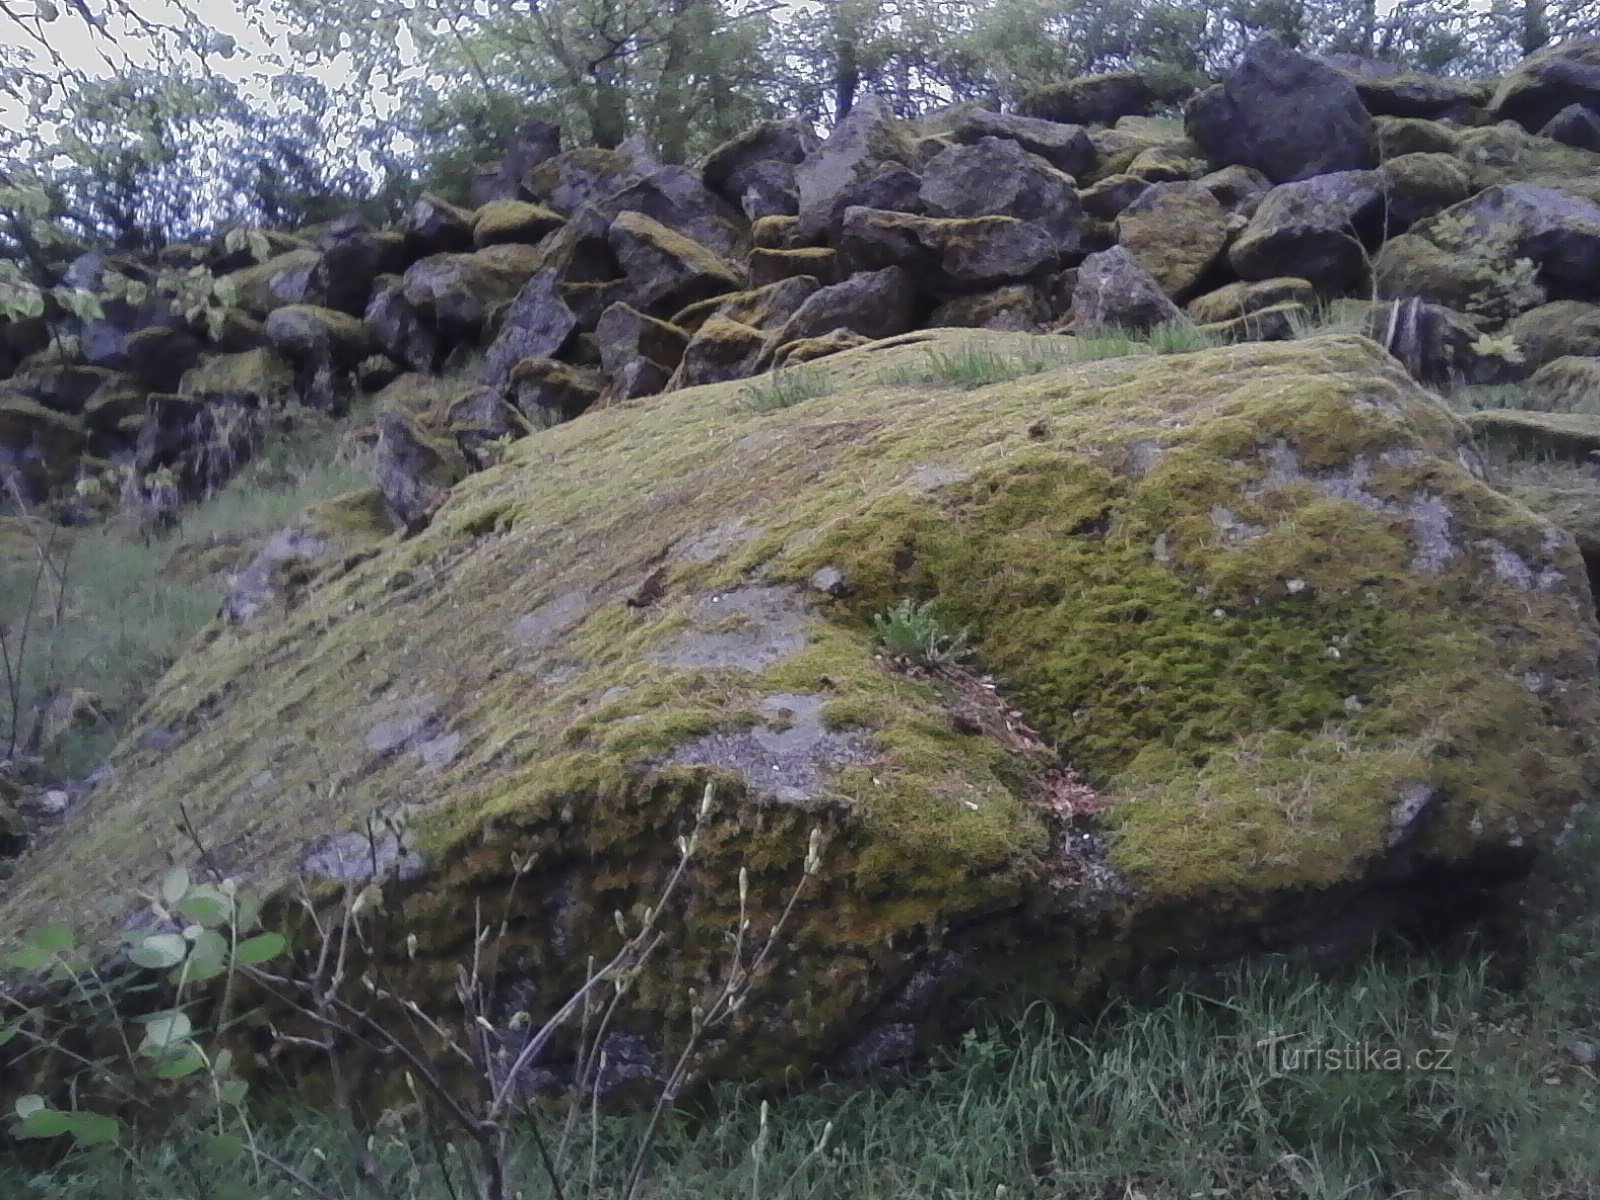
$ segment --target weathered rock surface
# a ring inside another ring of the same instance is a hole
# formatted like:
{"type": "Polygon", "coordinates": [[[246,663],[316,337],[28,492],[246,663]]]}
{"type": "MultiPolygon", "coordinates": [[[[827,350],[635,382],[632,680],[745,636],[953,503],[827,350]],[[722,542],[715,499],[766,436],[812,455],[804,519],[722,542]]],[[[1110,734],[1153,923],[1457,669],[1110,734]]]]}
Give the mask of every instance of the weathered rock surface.
{"type": "Polygon", "coordinates": [[[1360,279],[1366,262],[1366,243],[1376,240],[1383,218],[1383,193],[1377,171],[1344,171],[1280,185],[1268,193],[1228,252],[1233,269],[1247,281],[1289,275],[1306,279],[1318,286],[1338,290],[1360,279]]]}
{"type": "Polygon", "coordinates": [[[1270,35],[1253,42],[1239,65],[1219,84],[1198,95],[1187,108],[1186,129],[1218,166],[1232,164],[1254,167],[1279,184],[1328,173],[1376,166],[1377,147],[1373,122],[1351,82],[1334,68],[1290,49],[1270,35]]]}
{"type": "Polygon", "coordinates": [[[1079,333],[1105,330],[1143,331],[1165,323],[1182,319],[1182,314],[1157,281],[1144,269],[1127,249],[1120,246],[1087,257],[1078,271],[1072,302],[1073,326],[1079,333]]]}
{"type": "MultiPolygon", "coordinates": [[[[660,970],[620,1026],[669,1056],[688,993],[721,958],[740,866],[749,866],[753,928],[769,926],[819,829],[820,867],[754,1000],[702,1064],[707,1073],[763,1080],[859,1057],[863,1045],[936,1036],[963,1001],[1020,985],[1071,1004],[1144,967],[1288,948],[1466,904],[1522,870],[1600,780],[1600,640],[1584,570],[1571,538],[1488,488],[1466,465],[1462,425],[1367,340],[1349,337],[1100,362],[964,392],[883,383],[966,334],[885,342],[827,360],[832,389],[780,413],[750,411],[733,383],[562,425],[457,486],[426,524],[324,572],[259,620],[212,629],[164,678],[112,760],[114,771],[0,887],[0,928],[27,928],[65,902],[110,926],[124,917],[118,901],[166,871],[178,814],[253,887],[289,894],[381,813],[405,824],[405,853],[342,857],[407,864],[384,893],[417,943],[377,947],[424,1007],[445,1001],[478,921],[498,923],[514,861],[525,864],[498,969],[507,987],[535,978],[534,1019],[616,943],[612,914],[653,900],[709,779],[718,790],[660,970]],[[964,694],[885,665],[868,618],[905,595],[930,597],[951,629],[966,626],[1008,704],[1069,755],[1083,786],[1063,787],[1063,763],[982,722],[952,720],[964,694]],[[851,581],[842,600],[809,585],[825,569],[851,581]]],[[[985,334],[1007,356],[1039,352],[1026,336],[985,334]]]]}

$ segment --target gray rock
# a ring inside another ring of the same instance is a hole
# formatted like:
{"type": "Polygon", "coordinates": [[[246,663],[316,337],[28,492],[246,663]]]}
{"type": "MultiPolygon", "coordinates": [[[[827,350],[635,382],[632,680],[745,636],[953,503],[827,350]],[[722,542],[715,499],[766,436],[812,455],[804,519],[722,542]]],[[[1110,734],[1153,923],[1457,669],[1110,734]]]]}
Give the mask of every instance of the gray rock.
{"type": "Polygon", "coordinates": [[[1375,166],[1377,161],[1375,126],[1349,78],[1322,62],[1289,49],[1274,37],[1264,36],[1252,44],[1238,66],[1220,83],[1194,98],[1186,114],[1186,129],[1217,166],[1236,164],[1254,167],[1278,184],[1328,173],[1375,166]]]}
{"type": "Polygon", "coordinates": [[[1383,193],[1379,174],[1374,171],[1341,171],[1281,185],[1266,194],[1246,228],[1232,246],[1228,257],[1234,269],[1243,279],[1256,280],[1285,276],[1307,279],[1319,288],[1342,289],[1360,278],[1366,263],[1364,243],[1375,238],[1383,218],[1383,193]]]}
{"type": "Polygon", "coordinates": [[[939,217],[1007,216],[1031,223],[1054,236],[1059,252],[1066,256],[1077,249],[1082,208],[1072,178],[1013,141],[988,136],[970,145],[953,146],[937,154],[924,166],[919,196],[928,214],[939,217]]]}
{"type": "Polygon", "coordinates": [[[1539,131],[1540,135],[1580,149],[1600,153],[1600,114],[1587,105],[1575,103],[1565,107],[1547,122],[1539,131]]]}
{"type": "Polygon", "coordinates": [[[577,328],[577,318],[562,297],[556,272],[547,269],[537,273],[524,285],[506,314],[496,338],[487,351],[480,379],[484,385],[504,391],[510,382],[510,371],[517,362],[528,357],[557,357],[566,346],[577,328]]]}
{"type": "Polygon", "coordinates": [[[850,202],[846,191],[864,175],[888,163],[910,168],[918,162],[913,139],[896,117],[887,99],[870,93],[859,98],[846,117],[836,125],[825,142],[806,156],[796,169],[799,220],[795,234],[801,241],[819,236],[830,228],[850,202]]]}
{"type": "Polygon", "coordinates": [[[1112,330],[1139,331],[1182,319],[1181,312],[1153,277],[1143,269],[1127,249],[1119,246],[1089,256],[1079,267],[1073,298],[1073,330],[1081,334],[1112,330]]]}
{"type": "Polygon", "coordinates": [[[1083,126],[1012,114],[977,111],[964,116],[951,133],[952,140],[969,146],[990,137],[1005,138],[1043,159],[1059,170],[1076,177],[1088,171],[1093,165],[1097,153],[1083,126]]]}

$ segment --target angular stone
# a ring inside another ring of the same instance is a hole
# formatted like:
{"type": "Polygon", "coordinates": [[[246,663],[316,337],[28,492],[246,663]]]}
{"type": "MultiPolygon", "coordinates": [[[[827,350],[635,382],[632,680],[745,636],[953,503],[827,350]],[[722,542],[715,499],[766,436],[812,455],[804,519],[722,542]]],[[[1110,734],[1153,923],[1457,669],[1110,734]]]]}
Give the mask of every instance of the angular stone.
{"type": "Polygon", "coordinates": [[[486,353],[480,382],[489,387],[504,390],[508,384],[511,370],[519,361],[532,357],[558,357],[577,329],[578,320],[563,298],[556,272],[544,269],[527,281],[506,313],[498,334],[486,353]]]}
{"type": "Polygon", "coordinates": [[[1156,183],[1139,196],[1117,217],[1117,239],[1173,299],[1181,303],[1196,294],[1221,256],[1229,237],[1229,217],[1211,191],[1200,183],[1156,183]]]}
{"type": "Polygon", "coordinates": [[[1219,84],[1197,95],[1186,112],[1186,128],[1217,166],[1236,164],[1254,167],[1278,184],[1377,165],[1376,140],[1372,118],[1364,108],[1353,84],[1340,72],[1315,59],[1291,50],[1270,35],[1253,42],[1236,68],[1219,84]]]}
{"type": "Polygon", "coordinates": [[[1078,269],[1072,307],[1074,333],[1091,333],[1109,330],[1134,332],[1145,331],[1158,325],[1184,320],[1181,312],[1160,286],[1126,248],[1119,246],[1089,256],[1078,269]]]}

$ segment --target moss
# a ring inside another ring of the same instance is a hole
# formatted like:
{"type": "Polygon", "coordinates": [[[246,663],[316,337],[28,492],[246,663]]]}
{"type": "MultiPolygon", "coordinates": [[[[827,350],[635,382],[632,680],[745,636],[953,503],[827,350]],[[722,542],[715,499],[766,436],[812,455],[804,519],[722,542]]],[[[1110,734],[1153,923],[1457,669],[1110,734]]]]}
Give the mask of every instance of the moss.
{"type": "Polygon", "coordinates": [[[180,394],[202,397],[230,397],[245,400],[258,405],[279,405],[288,403],[296,394],[294,372],[281,355],[267,347],[235,354],[219,355],[205,361],[185,374],[179,388],[180,394]]]}
{"type": "Polygon", "coordinates": [[[1532,370],[1563,356],[1600,356],[1600,305],[1576,301],[1557,301],[1534,308],[1515,317],[1508,323],[1506,331],[1515,341],[1528,368],[1532,370]]]}
{"type": "Polygon", "coordinates": [[[793,249],[758,248],[750,253],[747,262],[752,284],[758,287],[792,278],[809,276],[825,284],[837,282],[839,274],[838,251],[830,247],[805,247],[793,249]]]}
{"type": "Polygon", "coordinates": [[[790,238],[799,223],[799,217],[786,215],[773,215],[759,218],[751,225],[752,244],[758,248],[780,249],[788,247],[790,238]]]}
{"type": "Polygon", "coordinates": [[[258,264],[225,276],[226,281],[234,290],[238,306],[251,316],[263,317],[278,307],[293,303],[315,303],[320,297],[321,288],[316,280],[323,263],[322,253],[314,249],[303,248],[290,250],[258,264]]]}
{"type": "MultiPolygon", "coordinates": [[[[311,838],[358,827],[374,811],[404,811],[426,872],[396,893],[421,941],[415,963],[394,951],[421,997],[448,996],[478,901],[491,922],[503,908],[514,854],[533,862],[511,917],[507,963],[557,992],[610,944],[611,913],[650,902],[708,777],[720,796],[667,962],[640,988],[646,1029],[676,1029],[690,987],[721,962],[739,864],[750,866],[758,924],[769,919],[793,879],[813,825],[828,838],[823,870],[799,908],[782,967],[760,1000],[760,1036],[735,1037],[710,1069],[766,1078],[828,1057],[921,968],[956,950],[964,983],[982,988],[1007,971],[1073,1000],[1173,943],[1204,955],[1253,918],[1309,915],[1329,904],[1319,887],[1356,889],[1408,869],[1388,852],[1392,803],[1414,783],[1439,789],[1439,812],[1406,852],[1440,869],[1540,838],[1593,783],[1600,704],[1588,594],[1573,546],[1457,465],[1461,424],[1371,343],[1353,336],[1076,364],[971,390],[881,386],[880,379],[970,335],[923,333],[841,352],[825,364],[833,389],[778,412],[750,411],[734,382],[589,416],[512,444],[498,465],[461,481],[427,528],[319,580],[270,628],[212,628],[160,683],[114,760],[117,786],[88,794],[69,832],[30,852],[0,898],[0,926],[16,929],[97,879],[103,919],[187,848],[175,829],[181,805],[213,852],[266,888],[293,881],[311,838]],[[940,684],[885,668],[869,617],[907,595],[930,600],[950,628],[965,626],[1011,701],[1105,793],[1110,864],[1072,858],[1040,801],[1040,756],[955,728],[940,684]],[[764,701],[781,694],[814,696],[826,726],[866,747],[792,801],[735,770],[683,761],[686,745],[767,725],[764,701]],[[448,763],[369,748],[375,726],[420,711],[429,737],[460,739],[448,763]],[[770,630],[777,650],[743,659],[683,651],[770,630]],[[842,569],[855,594],[828,602],[806,584],[819,565],[842,569]],[[1448,512],[1446,555],[1419,524],[1414,507],[1429,497],[1448,512]],[[748,622],[729,591],[768,588],[773,613],[748,622]],[[1523,587],[1515,564],[1553,581],[1523,587]]],[[[997,354],[1037,355],[1038,339],[994,333],[997,354]]]]}
{"type": "Polygon", "coordinates": [[[1448,124],[1427,119],[1381,116],[1374,119],[1381,160],[1416,153],[1432,153],[1455,154],[1462,147],[1459,132],[1448,124]]]}
{"type": "Polygon", "coordinates": [[[1228,321],[1268,308],[1287,303],[1312,304],[1316,298],[1314,287],[1306,280],[1290,277],[1233,283],[1190,300],[1185,309],[1197,323],[1207,324],[1228,321]]]}
{"type": "Polygon", "coordinates": [[[474,245],[480,248],[502,243],[537,243],[546,235],[553,232],[564,224],[564,217],[543,206],[517,200],[499,200],[490,202],[478,210],[472,222],[474,245]]]}

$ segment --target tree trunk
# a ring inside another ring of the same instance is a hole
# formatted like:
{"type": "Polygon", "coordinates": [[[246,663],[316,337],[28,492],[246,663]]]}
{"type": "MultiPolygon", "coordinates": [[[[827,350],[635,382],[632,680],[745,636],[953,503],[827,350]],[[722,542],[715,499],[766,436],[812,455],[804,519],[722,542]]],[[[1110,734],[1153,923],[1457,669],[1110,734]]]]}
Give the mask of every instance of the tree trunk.
{"type": "Polygon", "coordinates": [[[1524,0],[1521,14],[1519,34],[1520,48],[1523,56],[1530,55],[1547,45],[1551,38],[1548,19],[1548,0],[1524,0]]]}

